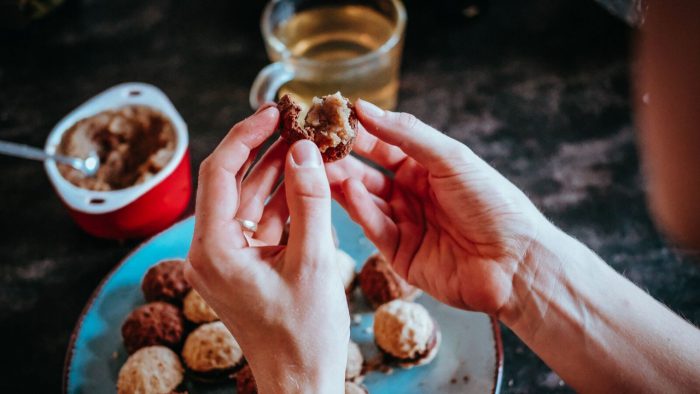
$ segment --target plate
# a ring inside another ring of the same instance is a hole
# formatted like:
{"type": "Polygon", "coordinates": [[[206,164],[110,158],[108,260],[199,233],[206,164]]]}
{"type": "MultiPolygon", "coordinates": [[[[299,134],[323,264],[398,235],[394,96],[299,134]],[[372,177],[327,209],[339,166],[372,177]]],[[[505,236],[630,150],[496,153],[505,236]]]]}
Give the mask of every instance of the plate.
{"type": "MultiPolygon", "coordinates": [[[[64,369],[64,392],[71,394],[86,393],[96,394],[114,393],[119,370],[127,358],[120,334],[121,324],[131,310],[145,302],[140,289],[141,280],[148,268],[160,260],[171,258],[185,258],[189,247],[194,227],[194,218],[190,217],[147,241],[129,255],[105,278],[92,295],[84,309],[71,337],[64,369]]],[[[485,314],[463,311],[446,306],[424,294],[417,301],[425,306],[438,323],[443,335],[443,341],[438,355],[430,364],[408,370],[394,369],[392,373],[372,372],[365,377],[364,383],[372,394],[405,393],[499,393],[503,366],[503,354],[499,327],[496,321],[485,314]]],[[[358,261],[358,267],[376,249],[363,235],[361,230],[337,204],[333,203],[333,223],[337,230],[341,248],[358,261]]],[[[354,322],[351,332],[352,339],[359,343],[366,360],[377,353],[371,335],[372,314],[361,306],[361,301],[352,306],[359,308],[361,323],[354,322]]],[[[230,385],[191,385],[187,388],[191,394],[233,392],[230,385]]]]}

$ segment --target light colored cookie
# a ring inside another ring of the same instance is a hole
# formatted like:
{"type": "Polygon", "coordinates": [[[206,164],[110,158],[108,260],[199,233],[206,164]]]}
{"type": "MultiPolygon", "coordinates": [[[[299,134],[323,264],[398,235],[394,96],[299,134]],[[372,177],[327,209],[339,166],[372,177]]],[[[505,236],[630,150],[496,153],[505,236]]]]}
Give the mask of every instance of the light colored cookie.
{"type": "Polygon", "coordinates": [[[156,394],[169,393],[178,387],[183,379],[183,368],[176,353],[163,346],[148,346],[140,349],[130,356],[120,370],[118,377],[117,388],[118,394],[156,394]]]}

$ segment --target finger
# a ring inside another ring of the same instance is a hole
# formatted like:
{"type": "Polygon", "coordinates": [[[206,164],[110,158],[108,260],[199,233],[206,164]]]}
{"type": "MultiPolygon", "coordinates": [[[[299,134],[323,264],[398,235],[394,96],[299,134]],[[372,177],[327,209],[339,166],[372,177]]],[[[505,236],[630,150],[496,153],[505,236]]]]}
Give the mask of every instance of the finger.
{"type": "Polygon", "coordinates": [[[289,216],[289,211],[287,206],[285,185],[283,182],[274,193],[265,207],[256,232],[255,237],[265,242],[269,245],[275,245],[279,244],[281,236],[289,216]]]}
{"type": "Polygon", "coordinates": [[[398,228],[394,222],[375,202],[371,195],[361,182],[355,179],[350,178],[343,185],[344,203],[344,207],[348,212],[352,220],[359,224],[367,237],[380,251],[385,256],[391,261],[395,253],[396,247],[398,240],[398,228]]]}
{"type": "Polygon", "coordinates": [[[224,241],[231,241],[228,237],[232,237],[234,247],[240,247],[245,244],[238,224],[233,220],[238,206],[239,200],[236,176],[247,159],[251,151],[264,142],[266,138],[274,132],[279,114],[276,108],[269,108],[235,125],[229,133],[210,156],[200,165],[199,182],[195,210],[196,222],[195,235],[201,237],[205,236],[224,237],[224,241]]]}
{"type": "Polygon", "coordinates": [[[279,140],[273,144],[252,169],[249,174],[242,183],[241,190],[240,206],[236,214],[237,217],[247,219],[258,222],[262,216],[265,201],[270,194],[277,183],[283,170],[284,160],[285,154],[289,147],[287,143],[279,140]]]}
{"type": "Polygon", "coordinates": [[[353,145],[353,152],[372,161],[389,170],[395,172],[400,165],[406,160],[407,156],[400,148],[382,141],[373,135],[367,132],[363,125],[359,123],[358,134],[353,145]]]}
{"type": "Polygon", "coordinates": [[[311,141],[302,140],[293,144],[286,160],[285,179],[287,203],[290,211],[290,234],[288,244],[288,251],[291,263],[304,262],[319,263],[318,254],[327,252],[325,246],[332,246],[331,223],[330,189],[319,150],[311,141]]]}
{"type": "MultiPolygon", "coordinates": [[[[252,164],[257,156],[260,147],[259,147],[252,150],[244,164],[239,171],[237,175],[237,183],[239,190],[243,179],[246,175],[252,164]]],[[[273,102],[265,102],[255,111],[254,115],[255,115],[270,107],[276,107],[276,104],[273,102]]]]}
{"type": "Polygon", "coordinates": [[[356,158],[350,156],[342,160],[326,164],[326,171],[328,179],[331,185],[340,185],[347,179],[351,177],[360,180],[371,193],[385,198],[390,194],[392,186],[392,180],[387,176],[378,170],[362,162],[356,158]]]}
{"type": "Polygon", "coordinates": [[[435,176],[449,176],[455,174],[455,164],[471,153],[465,146],[418,120],[415,116],[407,113],[397,113],[384,110],[366,101],[359,99],[356,104],[357,114],[360,121],[369,133],[388,143],[397,147],[424,166],[435,176]]]}

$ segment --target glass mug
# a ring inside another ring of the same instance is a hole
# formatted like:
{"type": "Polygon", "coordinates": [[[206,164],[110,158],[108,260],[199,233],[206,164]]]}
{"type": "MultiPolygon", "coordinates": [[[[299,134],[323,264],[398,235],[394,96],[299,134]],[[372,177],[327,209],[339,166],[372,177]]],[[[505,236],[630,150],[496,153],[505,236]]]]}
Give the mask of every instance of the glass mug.
{"type": "Polygon", "coordinates": [[[261,20],[261,28],[268,55],[273,63],[262,69],[254,81],[249,98],[251,106],[255,109],[265,101],[276,101],[276,95],[290,94],[296,100],[308,105],[313,97],[340,92],[351,100],[362,98],[386,109],[394,109],[397,101],[400,62],[406,19],[405,9],[400,0],[349,1],[327,0],[271,0],[265,8],[261,20]]]}

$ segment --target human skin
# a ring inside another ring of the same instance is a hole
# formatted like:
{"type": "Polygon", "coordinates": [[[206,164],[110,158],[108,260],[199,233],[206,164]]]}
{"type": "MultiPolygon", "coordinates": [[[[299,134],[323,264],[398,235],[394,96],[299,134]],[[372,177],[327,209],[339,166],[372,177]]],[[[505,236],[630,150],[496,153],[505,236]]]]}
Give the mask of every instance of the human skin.
{"type": "Polygon", "coordinates": [[[575,390],[582,392],[688,392],[700,388],[700,331],[673,313],[609,267],[592,251],[551,224],[519,190],[465,146],[424,124],[412,115],[385,111],[360,99],[355,106],[362,126],[354,146],[356,153],[374,162],[392,174],[387,175],[351,157],[326,166],[334,195],[398,272],[411,283],[445,303],[459,308],[484,312],[495,316],[511,329],[575,390]]]}
{"type": "Polygon", "coordinates": [[[186,278],[216,312],[239,343],[256,379],[260,393],[343,393],[349,334],[349,314],[344,290],[335,261],[335,247],[331,236],[330,191],[319,151],[311,141],[299,141],[290,147],[283,141],[275,142],[244,179],[260,145],[276,130],[279,114],[277,108],[268,106],[233,127],[217,148],[201,165],[195,213],[195,230],[185,269],[186,278]],[[244,232],[235,217],[259,222],[256,234],[244,232]],[[277,246],[288,216],[290,219],[290,235],[287,246],[277,246]],[[274,190],[284,168],[285,183],[274,190]]]}

